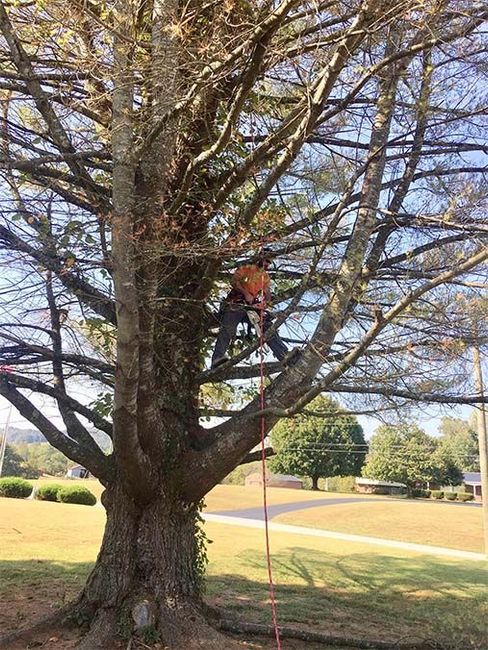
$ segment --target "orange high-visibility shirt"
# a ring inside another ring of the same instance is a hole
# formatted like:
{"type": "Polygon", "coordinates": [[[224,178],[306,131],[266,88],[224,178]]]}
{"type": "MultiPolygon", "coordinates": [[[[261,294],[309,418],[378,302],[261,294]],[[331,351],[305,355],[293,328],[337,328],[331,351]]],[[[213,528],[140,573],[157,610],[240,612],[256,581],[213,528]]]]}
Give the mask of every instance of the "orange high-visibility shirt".
{"type": "Polygon", "coordinates": [[[236,282],[240,283],[255,299],[263,289],[265,291],[270,288],[270,278],[267,272],[263,269],[253,264],[245,265],[237,269],[234,274],[232,284],[234,287],[236,282]]]}

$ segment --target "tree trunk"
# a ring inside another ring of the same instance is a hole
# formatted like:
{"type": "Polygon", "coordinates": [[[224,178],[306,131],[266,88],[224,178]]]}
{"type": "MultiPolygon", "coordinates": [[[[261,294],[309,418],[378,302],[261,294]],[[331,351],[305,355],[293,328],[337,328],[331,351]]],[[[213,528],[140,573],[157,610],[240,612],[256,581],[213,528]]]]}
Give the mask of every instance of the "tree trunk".
{"type": "Polygon", "coordinates": [[[312,490],[316,490],[315,491],[319,490],[318,483],[319,477],[317,476],[312,476],[312,490]]]}
{"type": "Polygon", "coordinates": [[[100,552],[76,608],[77,620],[90,621],[90,631],[79,646],[80,650],[110,649],[116,636],[127,640],[135,635],[148,643],[158,640],[168,648],[233,648],[233,642],[209,626],[206,620],[201,594],[205,559],[202,553],[202,534],[198,532],[198,507],[185,506],[173,491],[162,490],[152,502],[144,506],[136,505],[117,483],[106,490],[102,499],[107,512],[107,523],[100,552]]]}

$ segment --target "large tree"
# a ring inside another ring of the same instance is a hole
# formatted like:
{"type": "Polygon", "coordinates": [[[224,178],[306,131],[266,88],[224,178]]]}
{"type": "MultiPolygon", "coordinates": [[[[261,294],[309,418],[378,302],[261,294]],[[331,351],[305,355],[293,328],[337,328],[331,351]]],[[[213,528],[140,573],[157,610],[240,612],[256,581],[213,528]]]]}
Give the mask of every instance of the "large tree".
{"type": "Polygon", "coordinates": [[[270,468],[275,471],[295,474],[312,478],[312,489],[318,490],[318,478],[345,475],[358,475],[363,464],[367,447],[362,428],[355,417],[350,414],[332,399],[320,395],[312,401],[308,409],[295,417],[281,420],[272,430],[272,446],[277,455],[270,460],[270,468]]]}
{"type": "Polygon", "coordinates": [[[40,476],[41,472],[30,464],[11,446],[7,444],[5,448],[5,453],[2,468],[2,476],[6,477],[11,476],[29,478],[37,478],[40,476]]]}
{"type": "Polygon", "coordinates": [[[479,471],[480,464],[479,461],[478,438],[476,430],[476,422],[463,420],[463,419],[451,417],[443,417],[439,429],[441,436],[439,440],[439,445],[464,472],[473,471],[479,471]]]}
{"type": "Polygon", "coordinates": [[[12,448],[20,455],[27,465],[35,469],[40,474],[44,474],[65,477],[70,463],[64,455],[46,443],[25,443],[23,444],[12,445],[12,448]]]}
{"type": "Polygon", "coordinates": [[[371,440],[369,452],[362,472],[364,476],[369,478],[390,481],[397,481],[405,483],[409,494],[413,493],[412,489],[420,484],[427,484],[434,481],[441,484],[458,484],[462,479],[461,469],[455,465],[450,456],[445,454],[443,449],[439,450],[438,441],[427,434],[417,425],[401,424],[399,425],[383,425],[378,428],[371,440]]]}
{"type": "Polygon", "coordinates": [[[103,482],[107,524],[99,556],[75,608],[92,622],[84,647],[106,646],[120,616],[139,604],[170,647],[190,647],[200,635],[210,647],[231,647],[206,626],[200,610],[201,563],[197,530],[198,505],[208,491],[244,459],[260,437],[260,416],[268,432],[281,417],[296,414],[321,392],[340,393],[359,409],[374,410],[383,397],[388,406],[419,400],[434,403],[473,403],[480,399],[465,381],[463,345],[457,342],[469,336],[458,296],[473,298],[480,289],[480,264],[486,259],[485,110],[485,46],[482,24],[488,13],[486,6],[466,0],[311,2],[297,0],[204,2],[169,0],[58,0],[0,2],[0,90],[2,94],[0,242],[7,271],[0,285],[6,302],[0,324],[1,350],[0,393],[63,454],[86,467],[103,482]],[[275,273],[277,324],[294,314],[292,338],[303,338],[303,354],[291,369],[267,362],[266,408],[245,389],[235,409],[219,412],[227,418],[205,434],[200,427],[200,387],[226,381],[238,387],[259,374],[258,364],[239,364],[257,348],[251,345],[217,370],[205,370],[212,308],[225,279],[236,265],[254,255],[264,241],[282,259],[275,273]],[[65,426],[58,427],[43,411],[35,394],[54,400],[65,426]],[[111,437],[114,451],[105,454],[90,433],[93,426],[111,437]],[[78,396],[82,390],[99,396],[91,406],[78,396]]]}

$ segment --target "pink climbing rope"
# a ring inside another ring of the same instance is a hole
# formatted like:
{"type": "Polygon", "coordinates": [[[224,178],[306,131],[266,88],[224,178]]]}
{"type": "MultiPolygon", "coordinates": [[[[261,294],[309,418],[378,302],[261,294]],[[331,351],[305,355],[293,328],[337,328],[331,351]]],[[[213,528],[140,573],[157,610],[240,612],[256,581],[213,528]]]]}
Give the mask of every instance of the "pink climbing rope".
{"type": "MultiPolygon", "coordinates": [[[[268,576],[269,590],[272,614],[272,621],[278,650],[282,648],[281,643],[279,626],[278,625],[276,599],[272,571],[272,564],[270,547],[268,518],[266,476],[265,427],[265,416],[261,415],[260,421],[261,441],[262,476],[263,492],[263,505],[265,528],[266,552],[268,576]]],[[[264,275],[263,273],[262,281],[260,321],[260,408],[264,412],[265,404],[264,365],[264,354],[263,350],[264,344],[264,275]]]]}

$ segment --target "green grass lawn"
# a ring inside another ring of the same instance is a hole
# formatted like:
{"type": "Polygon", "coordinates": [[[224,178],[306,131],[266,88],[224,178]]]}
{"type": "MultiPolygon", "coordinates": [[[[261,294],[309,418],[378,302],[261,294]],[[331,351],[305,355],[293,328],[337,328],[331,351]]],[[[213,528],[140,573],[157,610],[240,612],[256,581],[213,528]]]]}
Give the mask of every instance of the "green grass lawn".
{"type": "MultiPolygon", "coordinates": [[[[280,622],[351,636],[388,639],[429,637],[459,643],[459,649],[486,648],[487,578],[486,566],[481,562],[466,562],[333,540],[272,533],[273,566],[280,622]]],[[[95,558],[102,535],[105,516],[103,508],[0,498],[0,629],[8,630],[36,614],[43,613],[72,597],[81,586],[95,558]]],[[[209,545],[208,600],[247,620],[270,622],[270,616],[263,534],[261,530],[234,527],[208,522],[205,529],[213,543],[209,545]]]]}
{"type": "Polygon", "coordinates": [[[350,503],[318,507],[277,516],[272,521],[279,523],[283,523],[349,533],[444,547],[479,552],[483,551],[482,509],[477,507],[407,500],[392,500],[384,502],[350,503]]]}
{"type": "MultiPolygon", "coordinates": [[[[327,499],[347,498],[353,496],[361,499],[361,503],[349,503],[314,508],[277,516],[272,520],[277,522],[349,533],[478,552],[483,551],[482,509],[477,507],[408,500],[380,496],[318,492],[280,488],[269,488],[267,497],[269,505],[327,499]]],[[[262,488],[230,485],[218,485],[206,496],[206,512],[229,511],[262,506],[262,488]]],[[[70,485],[79,484],[87,486],[99,499],[103,488],[97,480],[41,479],[32,482],[38,486],[49,481],[70,485]]]]}

